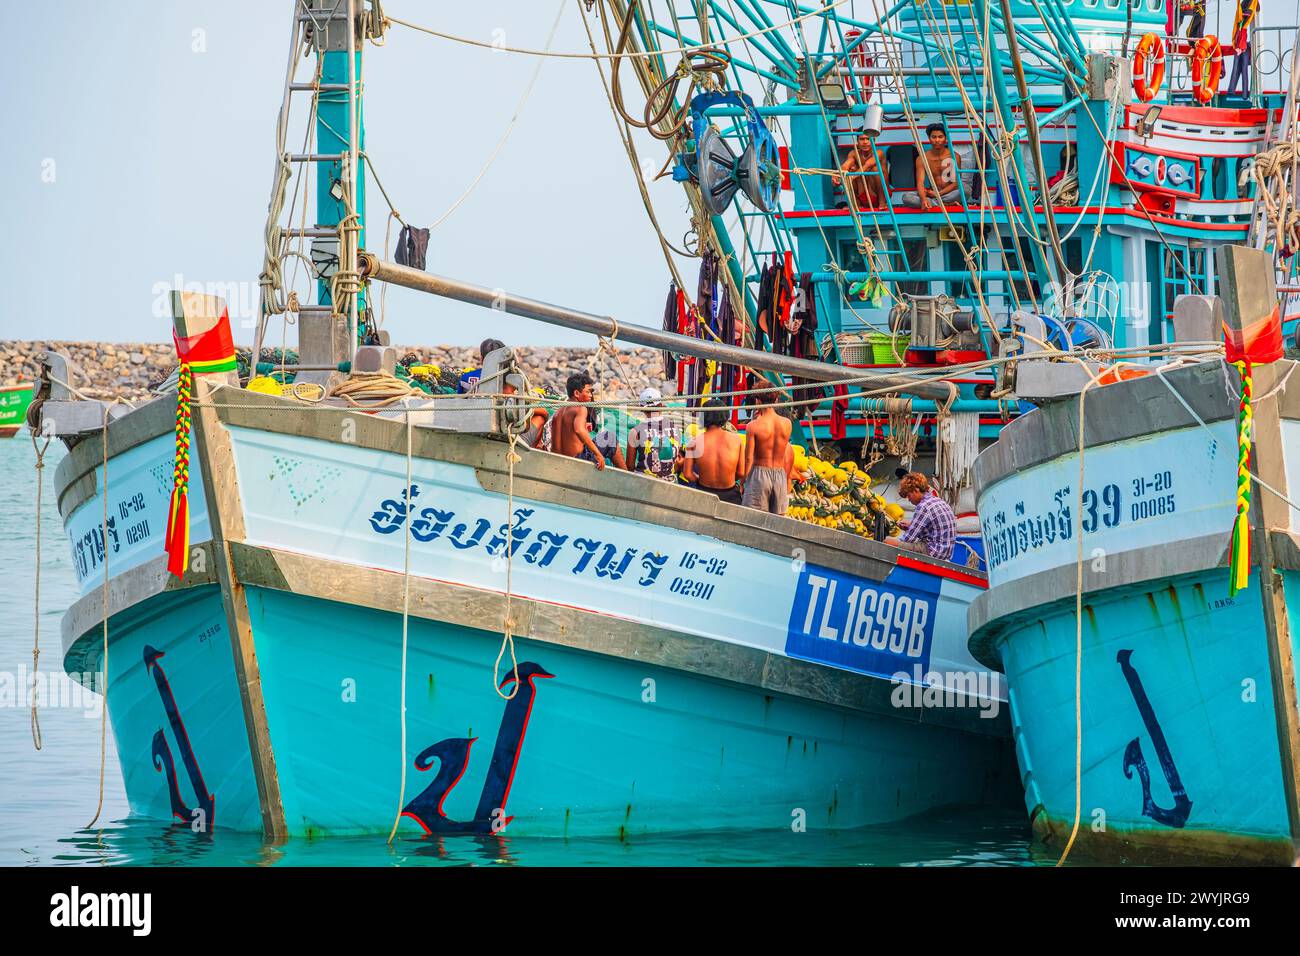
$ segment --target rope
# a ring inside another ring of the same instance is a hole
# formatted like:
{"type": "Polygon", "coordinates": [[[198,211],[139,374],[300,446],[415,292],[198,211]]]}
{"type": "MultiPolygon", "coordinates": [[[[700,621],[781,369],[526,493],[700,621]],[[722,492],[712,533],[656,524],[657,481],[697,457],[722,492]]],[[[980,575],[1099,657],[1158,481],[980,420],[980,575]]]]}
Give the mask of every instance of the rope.
{"type": "MultiPolygon", "coordinates": [[[[1070,173],[1048,189],[1048,200],[1052,205],[1071,206],[1078,204],[1079,194],[1079,180],[1077,174],[1070,173]]],[[[1083,213],[1079,216],[1081,223],[1083,213]]]]}
{"type": "MultiPolygon", "coordinates": [[[[682,47],[667,49],[613,53],[603,53],[558,52],[514,47],[481,41],[424,27],[396,17],[385,16],[385,24],[398,24],[422,33],[464,44],[494,51],[553,58],[578,59],[652,59],[668,55],[699,53],[699,47],[682,47]]],[[[716,45],[725,46],[735,42],[775,32],[785,28],[822,15],[849,2],[849,0],[834,0],[823,6],[786,21],[734,37],[727,41],[718,41],[716,45]]]]}
{"type": "MultiPolygon", "coordinates": [[[[434,230],[456,211],[469,197],[475,190],[501,152],[512,133],[523,110],[531,95],[545,60],[539,58],[531,77],[501,137],[479,171],[463,192],[452,204],[429,228],[434,230]]],[[[561,21],[567,0],[561,0],[556,16],[546,40],[545,51],[549,51],[561,21]]]]}
{"type": "MultiPolygon", "coordinates": [[[[405,791],[407,772],[407,749],[406,694],[408,660],[410,573],[410,520],[405,523],[404,546],[402,631],[401,677],[400,690],[400,727],[401,753],[398,809],[387,842],[391,845],[397,831],[405,804],[405,791]]],[[[404,409],[406,440],[406,508],[408,516],[411,508],[410,491],[412,480],[412,423],[409,398],[404,400],[404,409]]]]}
{"type": "Polygon", "coordinates": [[[1300,210],[1282,178],[1300,158],[1300,149],[1295,142],[1283,141],[1276,146],[1255,155],[1253,164],[1242,169],[1238,176],[1239,186],[1245,186],[1252,177],[1258,185],[1257,194],[1263,203],[1265,215],[1274,231],[1275,237],[1286,240],[1282,245],[1284,249],[1294,251],[1300,247],[1300,210]],[[1276,200],[1269,184],[1269,179],[1277,179],[1279,188],[1276,200]]]}
{"type": "Polygon", "coordinates": [[[103,677],[102,692],[105,699],[101,714],[100,762],[98,785],[98,800],[94,816],[84,829],[92,828],[100,817],[103,806],[106,758],[106,730],[108,718],[107,694],[108,690],[109,593],[109,553],[107,529],[108,515],[108,429],[110,403],[103,403],[102,442],[102,484],[101,491],[103,506],[101,533],[103,545],[103,579],[101,595],[102,609],[102,667],[103,677]]]}
{"type": "Polygon", "coordinates": [[[506,532],[505,537],[506,559],[506,586],[502,641],[493,668],[493,688],[502,699],[511,700],[519,691],[518,666],[514,637],[516,622],[513,617],[512,562],[514,546],[513,531],[514,465],[522,460],[515,450],[519,436],[511,432],[506,457],[508,472],[506,532]],[[509,694],[503,694],[500,689],[499,667],[508,645],[515,682],[509,694]]]}
{"type": "Polygon", "coordinates": [[[32,443],[36,456],[35,541],[34,630],[31,711],[31,730],[34,747],[38,752],[42,747],[42,736],[39,722],[37,689],[38,683],[40,648],[40,617],[42,538],[42,503],[44,456],[52,439],[48,435],[43,445],[37,443],[37,431],[33,428],[29,429],[32,443]]]}
{"type": "MultiPolygon", "coordinates": [[[[658,238],[670,273],[678,289],[686,289],[671,253],[672,246],[662,231],[640,167],[639,159],[626,116],[617,104],[612,87],[607,81],[600,60],[595,58],[594,63],[616,123],[616,130],[628,156],[646,212],[658,238]]],[[[579,7],[591,51],[596,54],[595,41],[585,8],[579,7]]]]}
{"type": "Polygon", "coordinates": [[[343,398],[350,406],[376,408],[387,407],[409,396],[425,397],[424,392],[386,372],[364,373],[352,372],[347,379],[333,386],[325,393],[325,397],[343,398]]]}
{"type": "MultiPolygon", "coordinates": [[[[1064,866],[1077,837],[1081,819],[1082,720],[1082,701],[1081,692],[1082,670],[1082,609],[1084,552],[1083,509],[1083,492],[1085,453],[1085,408],[1087,391],[1098,383],[1098,378],[1089,372],[1090,378],[1080,391],[1079,400],[1079,443],[1078,447],[1079,473],[1075,512],[1078,516],[1078,545],[1076,565],[1076,601],[1075,725],[1075,810],[1071,834],[1056,866],[1064,866]]],[[[1081,362],[1085,370],[1088,366],[1081,362]]]]}

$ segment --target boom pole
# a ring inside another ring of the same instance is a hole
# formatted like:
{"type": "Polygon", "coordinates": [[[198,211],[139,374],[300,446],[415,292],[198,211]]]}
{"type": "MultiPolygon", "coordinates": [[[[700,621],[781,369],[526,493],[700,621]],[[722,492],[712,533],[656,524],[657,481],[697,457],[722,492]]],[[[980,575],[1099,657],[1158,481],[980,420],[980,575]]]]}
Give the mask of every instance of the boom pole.
{"type": "MultiPolygon", "coordinates": [[[[643,326],[623,324],[614,319],[514,295],[382,260],[363,251],[360,264],[363,277],[532,319],[602,337],[746,367],[823,382],[862,380],[864,370],[694,338],[643,326]]],[[[904,375],[872,375],[864,387],[908,394],[944,403],[953,401],[957,394],[956,386],[947,382],[931,382],[904,375]]]]}

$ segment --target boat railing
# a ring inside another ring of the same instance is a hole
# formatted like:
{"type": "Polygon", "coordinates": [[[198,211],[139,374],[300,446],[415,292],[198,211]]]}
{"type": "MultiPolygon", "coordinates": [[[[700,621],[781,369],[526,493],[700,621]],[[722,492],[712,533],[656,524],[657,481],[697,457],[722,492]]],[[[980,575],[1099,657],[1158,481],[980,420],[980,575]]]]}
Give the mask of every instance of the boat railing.
{"type": "Polygon", "coordinates": [[[1296,25],[1256,26],[1253,53],[1253,67],[1257,93],[1279,93],[1284,95],[1289,87],[1297,33],[1300,28],[1296,25]]]}

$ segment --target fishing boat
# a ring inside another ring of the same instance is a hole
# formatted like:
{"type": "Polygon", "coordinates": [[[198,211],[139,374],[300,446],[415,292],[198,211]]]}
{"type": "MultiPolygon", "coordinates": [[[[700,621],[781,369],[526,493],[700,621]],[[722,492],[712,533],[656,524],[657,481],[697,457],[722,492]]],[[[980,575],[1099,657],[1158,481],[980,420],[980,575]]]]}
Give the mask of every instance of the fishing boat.
{"type": "MultiPolygon", "coordinates": [[[[1054,853],[1125,862],[1202,861],[1289,865],[1295,862],[1297,705],[1289,599],[1296,585],[1295,507],[1288,491],[1300,410],[1284,389],[1296,363],[1280,359],[1280,323],[1271,252],[1231,246],[1218,250],[1231,328],[1271,326],[1272,350],[1234,366],[1220,357],[1141,373],[1046,402],[1011,425],[977,461],[976,477],[992,586],[971,605],[972,650],[983,661],[1004,671],[1026,801],[1037,837],[1054,853]]],[[[1206,322],[1197,333],[1202,339],[1219,331],[1206,322]]]]}
{"type": "MultiPolygon", "coordinates": [[[[1053,853],[1113,862],[1295,863],[1300,822],[1297,806],[1297,697],[1285,591],[1295,567],[1288,479],[1295,411],[1284,390],[1295,363],[1283,358],[1284,343],[1294,345],[1294,265],[1283,221],[1294,204],[1292,170],[1279,162],[1296,144],[1294,46],[1274,60],[1272,75],[1249,74],[1248,96],[1205,95],[1219,73],[1193,51],[1191,86],[1154,95],[1141,61],[1187,41],[1153,32],[1131,66],[1138,103],[1098,110],[1096,129],[1110,130],[1103,148],[1115,158],[1104,201],[1127,205],[1148,221],[1144,228],[1110,227],[1111,261],[1146,279],[1146,294],[1131,297],[1110,349],[1060,347],[1050,331],[1070,316],[1013,315],[1014,343],[1002,383],[1025,410],[977,460],[973,475],[991,585],[970,608],[971,648],[981,661],[1004,670],[1027,810],[1037,838],[1053,853]]],[[[1251,44],[1265,42],[1265,32],[1250,27],[1251,44]]]]}
{"type": "Polygon", "coordinates": [[[22,383],[17,385],[0,386],[0,438],[14,437],[25,422],[27,410],[31,403],[33,388],[32,383],[22,383]]]}
{"type": "MultiPolygon", "coordinates": [[[[172,293],[174,335],[180,370],[155,400],[128,411],[78,399],[59,383],[72,380],[61,356],[48,355],[36,416],[70,448],[54,482],[82,595],[64,616],[64,667],[72,675],[104,673],[109,716],[132,812],[204,830],[260,830],[269,837],[401,832],[620,837],[702,829],[852,827],[906,818],[952,804],[1001,805],[1016,784],[1004,697],[995,675],[972,659],[967,645],[966,612],[986,577],[979,569],[879,541],[721,502],[715,495],[532,448],[526,440],[532,391],[510,348],[484,355],[479,390],[463,396],[420,385],[376,326],[368,289],[381,281],[649,347],[679,357],[683,395],[797,393],[812,411],[812,438],[842,391],[844,401],[899,419],[911,430],[905,455],[882,456],[883,467],[921,462],[912,421],[967,414],[976,383],[837,362],[832,334],[830,355],[774,347],[792,302],[773,301],[758,278],[741,270],[719,211],[708,204],[744,202],[780,231],[779,160],[767,123],[802,115],[795,97],[765,113],[713,72],[714,99],[676,101],[681,133],[691,115],[740,116],[728,137],[742,137],[748,150],[732,164],[711,121],[673,138],[681,180],[698,215],[701,257],[714,278],[690,298],[726,301],[735,317],[723,337],[715,308],[687,298],[678,281],[669,331],[644,327],[425,272],[417,256],[392,263],[366,249],[360,51],[393,24],[372,3],[297,0],[263,278],[263,323],[242,377],[224,302],[193,291],[172,293]],[[279,219],[293,168],[316,170],[315,225],[294,227],[279,219]],[[317,264],[317,302],[308,306],[283,292],[282,262],[305,242],[317,264]],[[264,328],[272,321],[297,318],[298,364],[261,369],[264,328]],[[295,95],[310,96],[315,124],[313,151],[294,155],[285,147],[290,102],[295,95]],[[314,54],[315,72],[306,82],[297,75],[299,53],[314,54]]],[[[635,31],[637,75],[648,82],[669,52],[659,41],[666,26],[635,6],[608,4],[606,25],[618,24],[625,52],[635,31]]],[[[959,439],[937,435],[929,455],[974,460],[971,429],[959,439]]],[[[751,252],[775,253],[789,292],[795,253],[788,246],[751,252]]],[[[779,33],[761,9],[751,33],[779,33]]],[[[833,62],[848,64],[851,51],[837,49],[833,62]]]]}

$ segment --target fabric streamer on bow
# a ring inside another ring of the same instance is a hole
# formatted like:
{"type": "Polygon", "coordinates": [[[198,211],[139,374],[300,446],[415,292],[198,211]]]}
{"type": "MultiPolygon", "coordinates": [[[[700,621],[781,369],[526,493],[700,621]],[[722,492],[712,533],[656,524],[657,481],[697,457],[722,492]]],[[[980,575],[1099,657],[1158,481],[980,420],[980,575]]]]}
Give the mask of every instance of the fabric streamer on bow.
{"type": "Polygon", "coordinates": [[[189,437],[191,416],[192,372],[189,363],[182,363],[178,374],[173,487],[168,514],[164,544],[168,557],[168,572],[179,578],[183,577],[189,548],[188,479],[189,473],[189,437]]]}
{"type": "Polygon", "coordinates": [[[1284,356],[1279,306],[1274,305],[1270,313],[1257,319],[1248,318],[1235,327],[1224,321],[1223,328],[1226,362],[1236,367],[1241,377],[1241,392],[1238,416],[1238,463],[1236,487],[1236,510],[1230,544],[1230,596],[1248,587],[1250,567],[1250,540],[1249,513],[1251,494],[1251,466],[1253,365],[1273,363],[1284,356]]]}
{"type": "Polygon", "coordinates": [[[188,559],[190,526],[188,500],[193,383],[195,374],[219,373],[237,370],[237,360],[227,313],[223,312],[216,324],[208,331],[185,338],[173,335],[180,364],[178,373],[173,486],[164,541],[165,550],[168,556],[168,572],[178,578],[183,577],[188,559]]]}
{"type": "Polygon", "coordinates": [[[1252,394],[1252,369],[1249,359],[1234,363],[1241,376],[1241,394],[1238,419],[1238,463],[1236,501],[1237,509],[1231,537],[1229,568],[1231,574],[1229,591],[1230,597],[1248,586],[1250,565],[1249,512],[1251,492],[1250,459],[1252,420],[1251,398],[1252,394]]]}

